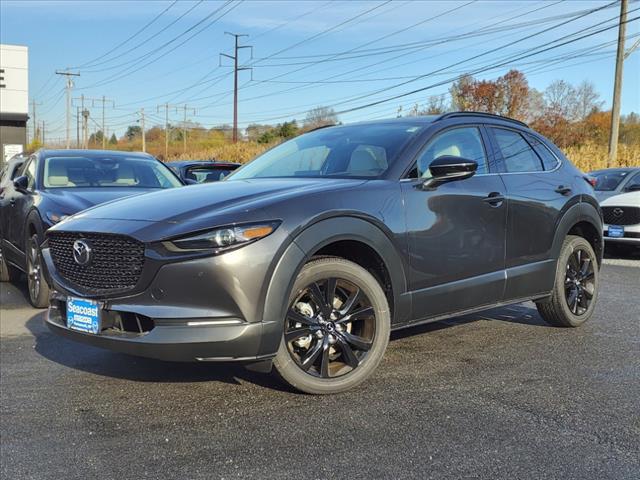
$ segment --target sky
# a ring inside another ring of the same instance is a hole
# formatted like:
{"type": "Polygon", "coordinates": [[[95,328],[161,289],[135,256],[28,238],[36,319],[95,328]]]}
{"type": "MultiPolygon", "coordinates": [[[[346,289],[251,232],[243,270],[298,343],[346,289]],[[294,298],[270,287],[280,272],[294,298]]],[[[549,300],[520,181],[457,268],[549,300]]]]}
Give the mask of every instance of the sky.
{"type": "MultiPolygon", "coordinates": [[[[585,80],[593,83],[606,108],[610,108],[613,88],[619,5],[611,1],[549,0],[350,1],[346,0],[293,1],[241,0],[74,1],[0,0],[0,43],[28,45],[30,60],[30,99],[37,102],[37,119],[46,121],[48,141],[66,136],[64,79],[53,72],[65,69],[81,73],[74,80],[73,98],[106,99],[105,120],[107,133],[121,136],[129,125],[135,125],[144,107],[147,128],[164,122],[166,111],[174,125],[186,118],[207,127],[233,122],[233,61],[219,54],[233,55],[234,38],[224,32],[248,35],[239,39],[240,49],[239,64],[247,69],[239,72],[239,126],[244,127],[252,123],[278,123],[295,118],[302,122],[308,110],[316,106],[331,106],[345,122],[396,116],[400,106],[405,113],[415,104],[423,105],[433,96],[442,96],[447,103],[450,83],[465,72],[481,79],[493,79],[514,68],[524,71],[531,87],[542,90],[558,78],[576,85],[585,80]]],[[[640,47],[625,60],[621,113],[640,112],[640,47]]],[[[640,1],[629,1],[626,48],[630,48],[640,37],[640,1]]],[[[84,101],[91,113],[91,129],[98,129],[102,120],[102,102],[95,100],[84,101]]],[[[73,119],[72,138],[77,130],[73,119]]]]}

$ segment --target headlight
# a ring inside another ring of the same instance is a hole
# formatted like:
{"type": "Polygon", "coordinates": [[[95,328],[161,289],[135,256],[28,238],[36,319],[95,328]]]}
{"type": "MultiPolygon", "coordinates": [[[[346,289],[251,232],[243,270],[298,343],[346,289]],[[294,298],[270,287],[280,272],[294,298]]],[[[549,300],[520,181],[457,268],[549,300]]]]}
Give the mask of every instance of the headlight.
{"type": "Polygon", "coordinates": [[[212,250],[218,252],[233,248],[256,241],[269,235],[277,228],[280,222],[268,222],[224,227],[177,239],[164,243],[171,250],[185,251],[198,250],[212,250]]]}
{"type": "Polygon", "coordinates": [[[55,212],[50,212],[50,211],[46,213],[47,217],[52,224],[55,224],[67,218],[69,215],[59,213],[55,212]]]}

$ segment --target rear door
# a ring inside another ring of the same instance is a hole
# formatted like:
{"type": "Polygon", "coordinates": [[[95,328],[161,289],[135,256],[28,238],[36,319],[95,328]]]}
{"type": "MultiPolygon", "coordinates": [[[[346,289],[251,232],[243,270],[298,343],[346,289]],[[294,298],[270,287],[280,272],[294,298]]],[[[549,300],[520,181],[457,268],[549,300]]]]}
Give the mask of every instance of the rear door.
{"type": "Polygon", "coordinates": [[[402,182],[410,255],[410,287],[412,291],[413,319],[417,320],[474,307],[491,304],[501,300],[504,287],[505,228],[507,207],[503,197],[504,187],[499,176],[491,171],[492,155],[488,148],[482,126],[471,124],[446,128],[432,135],[424,147],[407,179],[402,182]],[[476,174],[471,178],[443,184],[432,190],[424,190],[419,186],[430,174],[428,169],[431,162],[442,155],[453,155],[477,161],[479,166],[476,174]]]}
{"type": "Polygon", "coordinates": [[[496,155],[501,163],[501,176],[505,186],[508,199],[508,208],[506,254],[505,262],[507,277],[505,299],[516,299],[547,292],[551,289],[555,270],[555,262],[551,252],[557,225],[564,210],[568,207],[572,197],[573,179],[562,170],[560,160],[534,134],[514,128],[491,126],[486,129],[490,134],[496,155]]]}

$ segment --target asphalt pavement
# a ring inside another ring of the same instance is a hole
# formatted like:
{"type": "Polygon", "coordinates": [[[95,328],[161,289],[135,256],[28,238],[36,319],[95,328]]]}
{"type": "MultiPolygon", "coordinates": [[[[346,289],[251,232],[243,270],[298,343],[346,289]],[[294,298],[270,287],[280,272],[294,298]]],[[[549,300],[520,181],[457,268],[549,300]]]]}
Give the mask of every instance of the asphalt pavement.
{"type": "Polygon", "coordinates": [[[42,324],[42,312],[26,307],[24,290],[4,283],[0,288],[0,477],[8,479],[229,479],[234,478],[277,479],[448,479],[471,478],[494,479],[640,479],[640,259],[609,259],[602,270],[600,299],[593,319],[579,329],[553,328],[543,322],[530,302],[395,332],[383,362],[372,378],[359,388],[340,395],[320,397],[294,393],[271,376],[225,365],[164,363],[101,350],[53,336],[42,324]]]}

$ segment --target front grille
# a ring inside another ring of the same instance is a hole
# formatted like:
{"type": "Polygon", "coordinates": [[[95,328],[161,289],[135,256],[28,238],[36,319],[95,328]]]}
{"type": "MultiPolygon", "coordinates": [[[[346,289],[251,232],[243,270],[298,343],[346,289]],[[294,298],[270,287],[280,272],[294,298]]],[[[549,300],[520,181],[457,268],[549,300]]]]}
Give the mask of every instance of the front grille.
{"type": "Polygon", "coordinates": [[[634,225],[640,223],[640,207],[631,207],[626,206],[622,207],[602,207],[602,210],[604,219],[604,223],[614,225],[634,225]]]}
{"type": "Polygon", "coordinates": [[[112,234],[76,233],[72,232],[47,232],[49,247],[53,262],[59,275],[74,287],[90,294],[99,294],[123,292],[134,288],[138,282],[144,266],[144,244],[127,236],[112,234]],[[85,265],[79,265],[74,258],[73,246],[75,241],[80,239],[84,240],[89,245],[91,250],[90,261],[85,265]]]}

